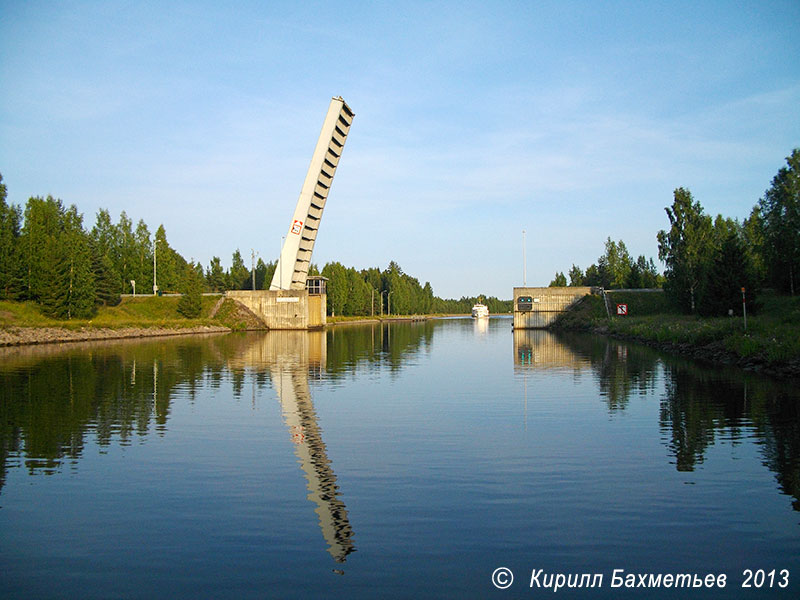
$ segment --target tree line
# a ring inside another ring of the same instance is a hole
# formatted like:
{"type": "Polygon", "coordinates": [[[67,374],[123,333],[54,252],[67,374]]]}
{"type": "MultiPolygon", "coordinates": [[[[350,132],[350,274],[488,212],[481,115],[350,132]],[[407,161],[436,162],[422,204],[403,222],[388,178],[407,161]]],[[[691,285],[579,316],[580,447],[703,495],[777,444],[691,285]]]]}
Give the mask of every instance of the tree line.
{"type": "Polygon", "coordinates": [[[794,149],[765,192],[743,222],[718,215],[713,220],[685,187],[674,190],[673,205],[666,209],[670,227],[657,233],[659,257],[666,264],[664,289],[675,305],[684,311],[708,315],[721,315],[740,305],[744,293],[749,307],[758,308],[757,295],[762,288],[771,288],[780,293],[795,294],[800,273],[800,149],[794,149]]]}
{"type": "Polygon", "coordinates": [[[604,254],[584,272],[574,264],[569,272],[569,285],[563,272],[557,272],[550,286],[599,286],[607,289],[662,287],[673,305],[684,312],[711,316],[727,314],[729,310],[740,305],[744,288],[748,306],[758,309],[757,297],[761,289],[768,288],[794,295],[800,282],[800,149],[794,149],[748,217],[742,221],[718,215],[713,219],[685,187],[674,189],[672,206],[665,208],[670,228],[657,232],[658,258],[666,264],[663,275],[659,274],[652,258],[639,257],[634,262],[623,242],[607,239],[604,254]]]}
{"type": "Polygon", "coordinates": [[[394,314],[399,315],[422,314],[469,314],[474,304],[480,299],[487,305],[491,313],[510,312],[512,304],[511,300],[504,301],[496,298],[484,296],[456,299],[445,299],[435,296],[430,283],[420,284],[418,279],[405,273],[395,261],[391,261],[385,270],[376,267],[358,270],[352,267],[345,267],[337,262],[326,264],[321,271],[321,275],[328,278],[328,313],[332,315],[367,315],[394,314]]]}
{"type": "Polygon", "coordinates": [[[139,293],[151,293],[154,272],[153,253],[157,252],[157,275],[159,288],[169,290],[201,290],[204,273],[200,265],[187,261],[169,245],[163,224],[152,236],[146,224],[141,219],[135,227],[124,211],[114,224],[107,210],[101,209],[91,230],[85,229],[82,216],[75,205],[66,206],[62,201],[51,196],[29,198],[24,208],[6,203],[7,191],[0,175],[0,299],[38,302],[46,314],[63,319],[91,317],[100,305],[117,305],[123,293],[131,293],[135,284],[139,293]]]}
{"type": "MultiPolygon", "coordinates": [[[[98,210],[93,228],[87,229],[77,208],[51,196],[29,198],[24,208],[6,203],[7,191],[0,174],[0,299],[37,302],[47,315],[64,319],[92,317],[99,306],[119,304],[122,294],[148,294],[156,292],[179,292],[183,294],[178,310],[187,317],[199,316],[201,293],[232,290],[269,289],[277,261],[266,262],[251,252],[249,268],[239,249],[233,251],[230,268],[225,269],[220,258],[214,255],[207,267],[185,258],[169,244],[163,224],[153,234],[143,219],[136,223],[123,211],[115,223],[107,209],[98,210]]],[[[312,264],[308,274],[328,277],[328,314],[336,315],[468,313],[477,299],[446,300],[436,297],[429,281],[422,284],[393,261],[384,270],[376,267],[359,270],[334,262],[326,263],[321,270],[312,264]]],[[[486,301],[491,312],[508,312],[511,304],[489,297],[486,301]]]]}
{"type": "Polygon", "coordinates": [[[625,244],[622,240],[615,242],[609,236],[605,243],[605,253],[598,258],[597,262],[591,265],[584,271],[574,263],[568,273],[569,283],[563,272],[556,272],[554,279],[549,283],[550,287],[581,286],[601,287],[605,289],[633,289],[661,287],[663,279],[660,275],[652,258],[648,259],[642,254],[635,261],[630,255],[625,244]]]}

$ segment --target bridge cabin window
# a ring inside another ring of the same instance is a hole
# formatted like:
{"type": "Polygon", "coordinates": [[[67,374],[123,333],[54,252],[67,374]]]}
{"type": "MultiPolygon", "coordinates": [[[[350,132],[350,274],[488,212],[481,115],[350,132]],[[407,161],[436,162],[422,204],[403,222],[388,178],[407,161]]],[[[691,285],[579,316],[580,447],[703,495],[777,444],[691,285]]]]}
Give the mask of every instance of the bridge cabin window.
{"type": "Polygon", "coordinates": [[[307,276],[306,287],[307,290],[310,295],[321,295],[326,294],[326,290],[327,284],[328,279],[324,277],[318,276],[312,276],[308,277],[307,276]]]}
{"type": "Polygon", "coordinates": [[[517,300],[517,311],[532,311],[533,298],[530,296],[520,296],[517,300]]]}

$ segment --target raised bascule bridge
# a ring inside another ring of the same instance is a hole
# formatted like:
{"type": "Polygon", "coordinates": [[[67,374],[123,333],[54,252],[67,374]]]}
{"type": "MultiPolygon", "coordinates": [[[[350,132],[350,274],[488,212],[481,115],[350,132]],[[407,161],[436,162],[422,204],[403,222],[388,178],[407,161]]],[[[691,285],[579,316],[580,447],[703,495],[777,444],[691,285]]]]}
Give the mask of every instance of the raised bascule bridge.
{"type": "Polygon", "coordinates": [[[326,323],[326,279],[319,277],[309,277],[308,273],[315,241],[320,227],[322,215],[354,116],[353,112],[340,96],[331,100],[294,213],[291,220],[269,290],[229,291],[225,295],[242,304],[262,320],[269,329],[312,329],[324,327],[326,323]]]}

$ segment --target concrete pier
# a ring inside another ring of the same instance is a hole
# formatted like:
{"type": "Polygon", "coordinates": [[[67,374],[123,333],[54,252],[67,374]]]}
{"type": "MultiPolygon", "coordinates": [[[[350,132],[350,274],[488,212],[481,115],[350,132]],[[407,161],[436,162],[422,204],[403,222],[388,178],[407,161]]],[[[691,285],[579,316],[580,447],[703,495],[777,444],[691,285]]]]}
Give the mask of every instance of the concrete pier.
{"type": "Polygon", "coordinates": [[[312,294],[306,289],[302,290],[264,290],[250,291],[238,290],[226,292],[226,296],[240,303],[262,319],[269,330],[301,330],[323,328],[326,324],[326,293],[312,294]]]}

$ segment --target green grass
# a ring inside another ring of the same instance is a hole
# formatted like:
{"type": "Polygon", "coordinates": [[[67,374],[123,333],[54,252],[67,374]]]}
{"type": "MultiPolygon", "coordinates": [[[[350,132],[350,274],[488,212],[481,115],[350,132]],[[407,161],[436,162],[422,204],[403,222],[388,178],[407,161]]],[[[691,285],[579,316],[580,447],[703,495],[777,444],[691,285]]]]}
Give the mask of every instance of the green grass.
{"type": "Polygon", "coordinates": [[[214,320],[215,324],[224,326],[229,328],[233,331],[243,331],[251,329],[264,329],[264,324],[256,319],[250,314],[243,310],[241,306],[235,301],[227,297],[223,302],[215,316],[214,320]]]}
{"type": "Polygon", "coordinates": [[[0,327],[19,326],[37,327],[60,326],[62,322],[48,317],[41,313],[40,306],[33,302],[22,302],[0,301],[0,327]]]}
{"type": "Polygon", "coordinates": [[[201,317],[196,319],[186,319],[177,312],[179,297],[169,297],[142,296],[140,297],[125,297],[119,305],[114,307],[100,307],[95,316],[89,319],[57,320],[44,315],[38,305],[32,302],[20,302],[0,301],[0,327],[60,327],[69,329],[92,328],[109,328],[114,329],[130,327],[145,328],[149,327],[182,328],[206,325],[220,325],[219,321],[207,318],[219,297],[213,296],[203,296],[201,317]]]}
{"type": "MultiPolygon", "coordinates": [[[[708,349],[712,351],[724,351],[736,358],[774,365],[800,360],[800,298],[765,294],[760,297],[760,309],[757,315],[748,315],[748,326],[745,332],[742,316],[710,318],[678,314],[669,309],[657,312],[656,300],[648,307],[639,311],[633,303],[636,298],[630,299],[621,294],[609,296],[611,304],[624,303],[619,300],[630,300],[628,316],[622,317],[613,315],[608,318],[601,296],[591,296],[584,299],[558,321],[557,327],[568,329],[598,330],[630,338],[657,343],[708,349]]],[[[650,302],[651,295],[639,294],[650,302]]]]}
{"type": "Polygon", "coordinates": [[[576,303],[568,310],[558,315],[552,327],[556,329],[579,330],[592,330],[606,323],[607,321],[607,315],[605,305],[602,297],[598,295],[587,295],[576,303]]]}

